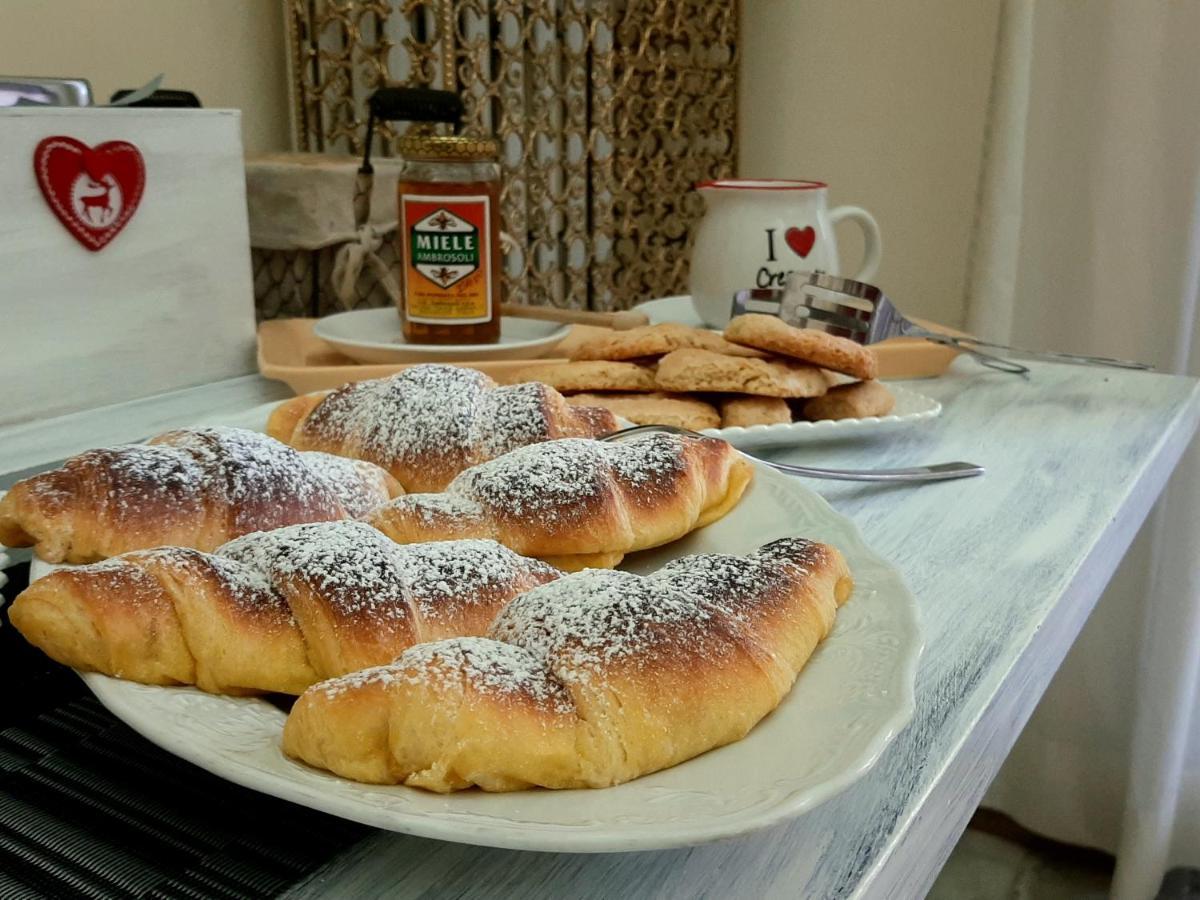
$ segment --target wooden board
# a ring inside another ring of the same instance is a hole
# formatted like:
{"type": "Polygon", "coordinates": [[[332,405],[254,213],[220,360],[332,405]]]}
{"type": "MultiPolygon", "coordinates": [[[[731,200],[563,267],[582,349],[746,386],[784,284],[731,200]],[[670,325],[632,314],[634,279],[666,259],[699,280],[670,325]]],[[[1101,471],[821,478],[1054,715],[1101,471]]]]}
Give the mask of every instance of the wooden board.
{"type": "MultiPolygon", "coordinates": [[[[268,320],[260,324],[258,331],[258,366],[263,377],[285,382],[298,394],[332,388],[348,382],[383,377],[399,371],[413,364],[361,364],[353,361],[313,334],[314,318],[268,320]]],[[[919,339],[899,338],[881,343],[873,348],[879,361],[881,379],[899,379],[935,377],[943,373],[957,354],[955,350],[919,339]]],[[[567,338],[554,349],[555,358],[457,363],[485,372],[501,383],[507,383],[515,372],[539,364],[564,361],[572,346],[605,330],[589,326],[574,325],[567,338]]]]}
{"type": "Polygon", "coordinates": [[[254,372],[254,311],[239,113],[235,110],[62,108],[19,107],[0,110],[0,281],[0,372],[7,390],[0,425],[154,395],[254,372]],[[40,139],[66,135],[92,146],[117,139],[137,145],[145,162],[145,191],[135,212],[112,242],[96,253],[84,248],[59,221],[39,192],[32,159],[40,139]]]}

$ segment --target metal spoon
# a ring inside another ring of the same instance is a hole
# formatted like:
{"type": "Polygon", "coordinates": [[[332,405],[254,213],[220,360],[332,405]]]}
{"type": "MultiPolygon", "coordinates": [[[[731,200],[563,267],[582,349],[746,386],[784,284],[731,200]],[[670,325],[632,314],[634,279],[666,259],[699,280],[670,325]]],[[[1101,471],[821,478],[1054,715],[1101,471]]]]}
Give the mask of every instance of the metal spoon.
{"type": "MultiPolygon", "coordinates": [[[[984,467],[969,462],[954,462],[903,468],[862,470],[831,469],[796,465],[768,460],[740,451],[748,457],[785,473],[821,479],[874,482],[922,482],[948,480],[978,476],[985,472],[984,467]]],[[[697,432],[669,425],[641,425],[623,429],[603,435],[599,439],[605,441],[619,441],[638,434],[661,432],[699,438],[707,436],[697,432]]]]}

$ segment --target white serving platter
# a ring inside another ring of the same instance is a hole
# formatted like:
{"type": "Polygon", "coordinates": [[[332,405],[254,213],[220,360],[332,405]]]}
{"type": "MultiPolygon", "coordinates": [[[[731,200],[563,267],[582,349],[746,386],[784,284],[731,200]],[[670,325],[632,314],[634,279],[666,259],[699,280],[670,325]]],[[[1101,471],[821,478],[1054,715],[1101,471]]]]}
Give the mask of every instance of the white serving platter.
{"type": "Polygon", "coordinates": [[[404,341],[399,315],[393,307],[344,312],[318,319],[313,327],[313,333],[352,359],[364,363],[472,362],[480,361],[534,358],[545,355],[566,338],[572,326],[559,323],[505,316],[501,318],[501,333],[498,343],[461,345],[408,344],[404,341]]]}
{"type": "MultiPolygon", "coordinates": [[[[897,398],[893,412],[884,416],[810,422],[806,421],[768,425],[707,429],[702,433],[723,438],[743,450],[796,445],[814,441],[867,436],[930,421],[940,415],[943,406],[937,401],[910,389],[889,383],[888,387],[897,398]]],[[[652,324],[675,322],[701,328],[707,327],[696,313],[689,295],[677,295],[651,300],[638,305],[635,310],[646,314],[652,324]]]]}
{"type": "Polygon", "coordinates": [[[709,328],[696,311],[689,295],[676,295],[647,301],[637,305],[633,310],[646,314],[653,325],[665,322],[675,322],[699,328],[709,328]]]}
{"type": "MultiPolygon", "coordinates": [[[[738,836],[797,816],[837,794],[866,773],[913,713],[915,672],[922,646],[916,604],[897,571],[867,546],[853,524],[800,482],[759,464],[752,484],[741,503],[723,519],[669,546],[629,556],[621,568],[648,573],[675,557],[697,553],[746,553],[779,536],[803,535],[840,547],[857,579],[853,597],[841,610],[831,636],[821,645],[782,704],[741,741],[623,785],[600,790],[534,791],[499,794],[471,791],[442,796],[412,788],[358,784],[305,766],[284,756],[279,747],[285,712],[265,699],[208,695],[194,688],[147,686],[87,672],[81,677],[109,710],[157,745],[217,775],[244,786],[375,827],[437,839],[521,850],[596,852],[674,848],[738,836]]],[[[273,404],[224,420],[224,424],[261,429],[273,404]]],[[[36,560],[30,577],[40,577],[53,567],[36,560]]]]}
{"type": "Polygon", "coordinates": [[[864,437],[931,421],[941,414],[942,406],[940,402],[912,390],[890,383],[888,387],[895,396],[895,406],[889,415],[835,420],[805,421],[744,427],[729,427],[703,430],[704,434],[722,438],[742,450],[751,450],[771,447],[792,446],[823,440],[864,437]]]}

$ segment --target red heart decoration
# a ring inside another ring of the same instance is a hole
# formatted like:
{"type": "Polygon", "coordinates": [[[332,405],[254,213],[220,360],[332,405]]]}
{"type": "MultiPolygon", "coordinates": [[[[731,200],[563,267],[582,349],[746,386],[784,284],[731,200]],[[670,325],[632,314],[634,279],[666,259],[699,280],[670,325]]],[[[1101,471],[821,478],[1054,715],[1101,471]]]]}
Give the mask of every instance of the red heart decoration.
{"type": "Polygon", "coordinates": [[[51,136],[39,142],[34,155],[35,174],[44,197],[57,217],[76,239],[88,250],[99,251],[115,238],[136,211],[145,187],[145,169],[143,157],[137,147],[125,141],[110,141],[91,147],[68,136],[51,136]]]}
{"type": "Polygon", "coordinates": [[[789,227],[785,233],[785,240],[791,250],[802,258],[806,258],[814,246],[816,235],[813,227],[809,226],[802,229],[794,227],[789,227]]]}

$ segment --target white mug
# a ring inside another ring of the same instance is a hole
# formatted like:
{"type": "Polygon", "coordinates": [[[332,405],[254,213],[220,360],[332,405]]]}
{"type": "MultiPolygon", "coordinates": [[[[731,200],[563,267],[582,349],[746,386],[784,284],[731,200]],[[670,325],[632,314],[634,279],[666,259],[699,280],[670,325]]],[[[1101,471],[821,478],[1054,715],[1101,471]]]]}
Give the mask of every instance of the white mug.
{"type": "Polygon", "coordinates": [[[813,181],[726,179],[698,184],[697,189],[706,199],[706,212],[697,227],[690,265],[689,289],[697,315],[711,327],[723,327],[729,320],[734,292],[748,288],[783,288],[791,272],[820,270],[833,274],[841,274],[833,225],[844,219],[852,219],[862,227],[865,240],[863,263],[852,279],[869,282],[877,270],[883,252],[878,224],[867,210],[850,206],[827,209],[827,184],[813,181]]]}

